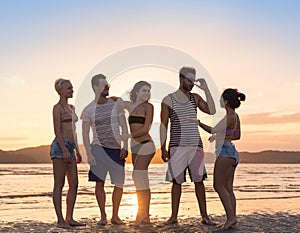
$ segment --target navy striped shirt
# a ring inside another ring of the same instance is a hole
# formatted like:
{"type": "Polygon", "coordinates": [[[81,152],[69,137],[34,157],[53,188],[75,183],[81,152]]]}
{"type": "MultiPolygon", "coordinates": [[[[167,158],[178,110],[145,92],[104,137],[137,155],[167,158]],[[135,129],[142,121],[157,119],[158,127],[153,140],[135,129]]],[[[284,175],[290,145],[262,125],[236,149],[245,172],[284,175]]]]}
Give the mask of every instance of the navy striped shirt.
{"type": "Polygon", "coordinates": [[[171,126],[170,129],[170,140],[169,147],[186,146],[197,146],[203,148],[202,142],[198,128],[198,124],[187,120],[187,118],[192,118],[197,119],[197,107],[193,96],[190,92],[190,97],[188,101],[184,103],[180,103],[174,98],[173,93],[169,95],[171,99],[172,103],[172,109],[170,115],[171,126]]]}

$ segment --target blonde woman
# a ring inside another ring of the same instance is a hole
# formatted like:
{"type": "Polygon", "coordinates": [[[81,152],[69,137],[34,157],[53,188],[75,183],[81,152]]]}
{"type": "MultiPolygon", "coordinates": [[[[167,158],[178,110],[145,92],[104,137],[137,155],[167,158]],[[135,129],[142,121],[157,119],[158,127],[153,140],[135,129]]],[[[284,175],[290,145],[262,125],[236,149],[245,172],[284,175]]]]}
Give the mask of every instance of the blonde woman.
{"type": "Polygon", "coordinates": [[[73,219],[73,212],[77,194],[78,180],[77,163],[81,163],[82,159],[81,155],[76,145],[77,137],[75,131],[75,123],[78,119],[77,114],[76,116],[74,106],[68,104],[68,99],[73,97],[73,87],[70,81],[65,79],[59,79],[55,81],[55,89],[59,95],[59,102],[53,106],[53,121],[55,136],[50,149],[50,155],[52,162],[54,179],[53,198],[53,202],[58,221],[57,226],[61,228],[69,228],[72,226],[83,226],[84,224],[78,222],[73,219]],[[67,193],[66,202],[67,202],[66,219],[63,218],[62,209],[62,190],[64,186],[66,175],[68,180],[69,188],[67,193]]]}

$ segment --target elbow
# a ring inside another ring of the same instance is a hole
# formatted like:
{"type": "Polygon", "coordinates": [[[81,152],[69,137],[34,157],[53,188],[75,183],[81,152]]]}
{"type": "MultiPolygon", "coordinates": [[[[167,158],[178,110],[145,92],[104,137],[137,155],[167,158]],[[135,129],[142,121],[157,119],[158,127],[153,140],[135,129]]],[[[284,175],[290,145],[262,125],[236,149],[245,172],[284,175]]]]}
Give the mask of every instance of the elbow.
{"type": "Polygon", "coordinates": [[[216,114],[216,109],[214,108],[210,108],[209,113],[207,114],[212,115],[216,114]]]}

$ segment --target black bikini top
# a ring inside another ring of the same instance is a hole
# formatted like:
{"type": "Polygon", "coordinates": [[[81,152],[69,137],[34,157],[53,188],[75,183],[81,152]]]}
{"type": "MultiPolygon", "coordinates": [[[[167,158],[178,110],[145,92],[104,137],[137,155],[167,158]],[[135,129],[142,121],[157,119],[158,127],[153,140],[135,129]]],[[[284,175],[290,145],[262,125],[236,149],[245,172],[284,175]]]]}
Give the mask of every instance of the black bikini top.
{"type": "Polygon", "coordinates": [[[129,116],[128,120],[129,124],[137,123],[142,124],[146,123],[145,122],[145,117],[139,116],[131,116],[133,115],[129,116]]]}

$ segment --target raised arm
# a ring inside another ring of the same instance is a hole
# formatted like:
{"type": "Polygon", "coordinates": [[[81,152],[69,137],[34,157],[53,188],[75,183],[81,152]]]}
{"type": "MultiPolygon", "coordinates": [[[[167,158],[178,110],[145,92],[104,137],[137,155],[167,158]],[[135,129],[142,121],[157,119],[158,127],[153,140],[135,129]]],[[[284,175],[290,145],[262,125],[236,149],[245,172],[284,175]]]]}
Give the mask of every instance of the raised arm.
{"type": "Polygon", "coordinates": [[[202,111],[207,114],[212,115],[216,113],[215,105],[211,94],[206,82],[204,79],[198,79],[198,80],[200,83],[200,85],[195,85],[197,86],[204,91],[206,97],[206,101],[202,100],[204,99],[198,95],[194,93],[193,94],[194,97],[196,101],[197,107],[202,111]]]}

